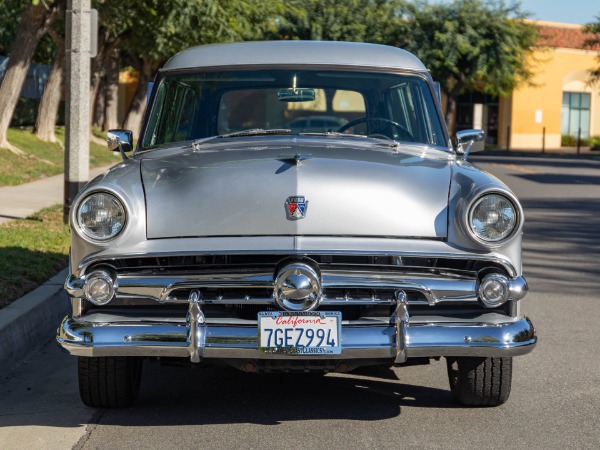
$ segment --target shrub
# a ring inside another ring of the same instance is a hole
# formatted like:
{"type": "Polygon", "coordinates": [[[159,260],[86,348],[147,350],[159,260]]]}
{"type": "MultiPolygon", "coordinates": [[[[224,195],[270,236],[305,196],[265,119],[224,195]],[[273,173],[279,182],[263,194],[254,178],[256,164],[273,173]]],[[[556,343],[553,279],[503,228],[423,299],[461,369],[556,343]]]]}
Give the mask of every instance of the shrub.
{"type": "MultiPolygon", "coordinates": [[[[568,147],[573,147],[577,146],[577,138],[576,136],[568,135],[562,135],[561,138],[561,146],[568,147]]],[[[591,145],[591,139],[585,138],[581,138],[580,142],[580,146],[587,146],[591,145]]]]}
{"type": "MultiPolygon", "coordinates": [[[[35,125],[40,99],[35,99],[20,97],[16,106],[11,122],[11,127],[22,127],[35,125]]],[[[65,117],[65,101],[60,101],[59,110],[56,125],[64,125],[65,117]]]]}

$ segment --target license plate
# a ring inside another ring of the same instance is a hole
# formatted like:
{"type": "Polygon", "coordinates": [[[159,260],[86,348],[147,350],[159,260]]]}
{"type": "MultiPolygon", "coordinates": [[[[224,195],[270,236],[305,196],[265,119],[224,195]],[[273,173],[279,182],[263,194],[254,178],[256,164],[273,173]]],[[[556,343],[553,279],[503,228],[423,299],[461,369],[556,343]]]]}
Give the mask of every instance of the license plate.
{"type": "Polygon", "coordinates": [[[259,344],[259,352],[264,353],[277,354],[308,355],[341,354],[340,340],[341,332],[341,312],[278,312],[260,312],[258,316],[259,344]]]}

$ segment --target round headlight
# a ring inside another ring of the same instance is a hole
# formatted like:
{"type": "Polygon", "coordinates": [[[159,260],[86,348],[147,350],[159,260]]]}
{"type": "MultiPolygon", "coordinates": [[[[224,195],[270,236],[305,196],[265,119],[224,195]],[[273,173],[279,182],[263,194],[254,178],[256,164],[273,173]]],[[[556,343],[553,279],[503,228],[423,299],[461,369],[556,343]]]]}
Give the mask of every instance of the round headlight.
{"type": "Polygon", "coordinates": [[[121,202],[114,196],[110,194],[101,192],[93,194],[84,199],[79,206],[77,213],[77,219],[78,225],[82,232],[88,237],[94,240],[107,240],[113,238],[123,229],[126,219],[126,215],[125,210],[121,202]]]}
{"type": "Polygon", "coordinates": [[[507,198],[498,194],[489,194],[483,196],[475,202],[470,212],[469,219],[471,229],[475,235],[480,239],[487,242],[497,242],[507,238],[514,230],[518,222],[517,218],[518,214],[515,205],[507,198]]]}

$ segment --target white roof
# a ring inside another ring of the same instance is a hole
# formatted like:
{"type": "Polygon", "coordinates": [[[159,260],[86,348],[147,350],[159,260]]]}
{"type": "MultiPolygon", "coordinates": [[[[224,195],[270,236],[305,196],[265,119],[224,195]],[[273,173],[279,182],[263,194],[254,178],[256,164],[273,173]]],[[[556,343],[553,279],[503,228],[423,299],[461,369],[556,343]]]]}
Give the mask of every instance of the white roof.
{"type": "Polygon", "coordinates": [[[175,55],[164,65],[163,70],[230,66],[245,66],[276,65],[287,66],[302,65],[345,66],[405,69],[419,71],[426,71],[425,65],[415,56],[404,50],[394,47],[374,44],[325,41],[263,41],[259,42],[248,42],[206,45],[190,48],[175,55]]]}

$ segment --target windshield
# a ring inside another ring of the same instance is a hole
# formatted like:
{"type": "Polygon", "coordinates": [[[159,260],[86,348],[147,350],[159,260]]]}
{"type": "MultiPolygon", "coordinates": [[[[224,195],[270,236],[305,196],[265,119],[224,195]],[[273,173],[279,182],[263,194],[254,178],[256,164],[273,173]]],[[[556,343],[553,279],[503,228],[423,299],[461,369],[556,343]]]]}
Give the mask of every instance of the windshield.
{"type": "Polygon", "coordinates": [[[141,146],[147,148],[178,142],[182,142],[254,129],[288,131],[292,134],[339,132],[442,147],[447,146],[431,92],[425,79],[419,76],[349,71],[297,70],[247,70],[167,75],[160,81],[141,146]]]}

